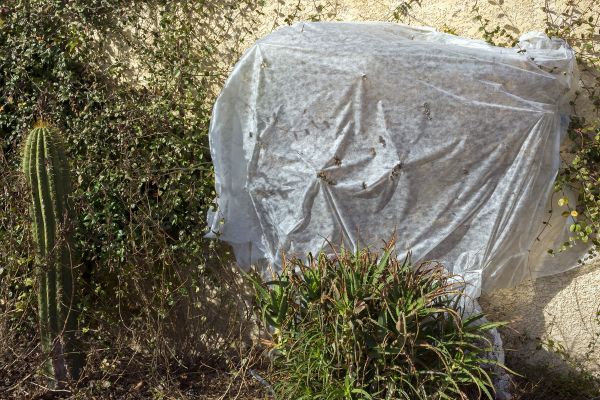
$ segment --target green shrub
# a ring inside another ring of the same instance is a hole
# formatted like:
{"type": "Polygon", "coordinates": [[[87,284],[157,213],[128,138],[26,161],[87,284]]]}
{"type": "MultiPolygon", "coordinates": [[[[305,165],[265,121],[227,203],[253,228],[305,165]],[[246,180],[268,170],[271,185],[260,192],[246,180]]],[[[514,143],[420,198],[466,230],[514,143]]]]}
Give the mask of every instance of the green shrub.
{"type": "Polygon", "coordinates": [[[307,263],[297,259],[285,260],[281,274],[268,283],[252,277],[256,291],[257,309],[264,324],[271,330],[270,339],[266,341],[272,351],[272,380],[277,399],[454,399],[493,398],[493,387],[488,367],[495,362],[486,357],[491,347],[488,331],[502,324],[485,322],[482,314],[466,315],[462,301],[461,282],[448,274],[439,263],[427,262],[413,268],[408,259],[401,262],[396,259],[391,242],[386,245],[380,257],[368,250],[362,250],[354,253],[344,250],[332,258],[322,253],[315,257],[309,255],[307,263]]]}
{"type": "MultiPolygon", "coordinates": [[[[213,323],[206,320],[207,295],[215,304],[222,300],[211,293],[224,284],[209,271],[207,259],[214,258],[205,239],[206,213],[215,194],[207,133],[214,94],[226,76],[227,69],[239,52],[241,40],[248,32],[224,34],[245,15],[252,30],[255,2],[234,0],[202,2],[95,0],[46,0],[34,1],[6,0],[0,5],[0,200],[0,302],[0,341],[17,329],[33,331],[36,319],[32,285],[34,260],[29,232],[28,191],[18,170],[25,136],[36,118],[50,120],[63,134],[66,155],[72,162],[73,245],[81,257],[84,282],[79,287],[80,324],[93,348],[117,348],[121,338],[125,352],[160,357],[162,366],[176,354],[179,361],[193,354],[207,354],[198,336],[212,330],[213,323]],[[208,26],[214,34],[204,34],[208,26]]],[[[106,354],[91,354],[93,364],[100,365],[106,354]]]]}

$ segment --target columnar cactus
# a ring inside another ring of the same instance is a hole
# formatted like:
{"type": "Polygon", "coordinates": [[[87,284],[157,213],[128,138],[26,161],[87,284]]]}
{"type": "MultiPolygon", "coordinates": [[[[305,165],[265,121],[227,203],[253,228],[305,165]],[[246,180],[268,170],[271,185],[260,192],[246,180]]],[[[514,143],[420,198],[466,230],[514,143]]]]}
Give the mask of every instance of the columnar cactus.
{"type": "Polygon", "coordinates": [[[68,196],[71,191],[68,167],[63,148],[56,130],[42,122],[33,129],[26,140],[23,157],[23,170],[31,190],[32,208],[32,228],[34,239],[38,249],[37,260],[37,275],[39,323],[42,349],[50,357],[45,365],[45,371],[51,378],[51,384],[61,386],[70,378],[76,378],[79,373],[79,356],[76,352],[74,341],[75,318],[73,293],[74,275],[72,252],[70,241],[70,216],[68,196]]]}

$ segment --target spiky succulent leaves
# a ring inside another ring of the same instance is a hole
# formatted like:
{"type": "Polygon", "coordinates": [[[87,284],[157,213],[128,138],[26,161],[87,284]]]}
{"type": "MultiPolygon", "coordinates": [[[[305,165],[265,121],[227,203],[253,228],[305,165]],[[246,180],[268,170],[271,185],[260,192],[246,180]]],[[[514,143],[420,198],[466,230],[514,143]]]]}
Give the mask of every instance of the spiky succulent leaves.
{"type": "Polygon", "coordinates": [[[366,249],[353,252],[343,250],[333,258],[322,253],[315,257],[309,255],[306,261],[297,259],[285,260],[281,273],[271,282],[255,281],[258,309],[265,325],[277,328],[270,344],[273,350],[272,384],[278,398],[344,399],[449,399],[494,398],[489,355],[490,343],[487,333],[500,324],[485,323],[480,315],[465,316],[460,298],[462,286],[437,263],[425,263],[414,269],[409,257],[398,261],[393,251],[394,243],[390,241],[379,254],[366,249]]]}
{"type": "Polygon", "coordinates": [[[70,208],[68,202],[68,197],[71,190],[68,166],[62,145],[57,131],[43,123],[32,129],[26,140],[24,149],[22,167],[31,192],[32,234],[37,247],[38,307],[40,333],[42,350],[50,356],[44,367],[45,373],[52,378],[54,384],[63,385],[69,378],[78,378],[80,367],[80,356],[76,351],[74,336],[75,324],[74,302],[72,249],[70,237],[70,208]]]}

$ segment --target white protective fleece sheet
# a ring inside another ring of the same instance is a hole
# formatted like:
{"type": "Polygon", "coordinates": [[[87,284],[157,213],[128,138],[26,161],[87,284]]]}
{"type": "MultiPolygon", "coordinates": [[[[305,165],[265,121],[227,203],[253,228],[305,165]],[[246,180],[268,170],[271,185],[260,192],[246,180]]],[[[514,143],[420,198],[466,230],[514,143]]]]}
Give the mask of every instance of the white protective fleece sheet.
{"type": "Polygon", "coordinates": [[[501,48],[435,31],[389,23],[299,23],[266,36],[249,49],[235,67],[215,105],[210,130],[210,145],[215,168],[218,209],[208,215],[212,232],[233,246],[239,265],[280,265],[282,254],[300,256],[327,248],[327,242],[352,248],[368,245],[377,248],[395,233],[399,258],[411,250],[413,260],[438,259],[451,271],[465,276],[474,297],[487,290],[515,285],[524,279],[561,272],[572,266],[573,255],[551,258],[545,251],[565,240],[567,221],[556,212],[548,214],[553,182],[560,163],[559,148],[568,124],[568,101],[575,85],[573,52],[565,42],[532,32],[523,36],[517,48],[501,48]],[[549,227],[541,231],[549,215],[555,215],[549,227]]]}

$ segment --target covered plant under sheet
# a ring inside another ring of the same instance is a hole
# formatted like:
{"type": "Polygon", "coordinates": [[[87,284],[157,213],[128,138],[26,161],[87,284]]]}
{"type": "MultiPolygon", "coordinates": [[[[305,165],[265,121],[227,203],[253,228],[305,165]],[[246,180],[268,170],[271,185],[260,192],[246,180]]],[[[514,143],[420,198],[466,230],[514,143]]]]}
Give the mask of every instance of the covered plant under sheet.
{"type": "Polygon", "coordinates": [[[327,241],[350,248],[376,245],[395,234],[399,258],[411,250],[414,260],[438,259],[455,274],[464,275],[475,298],[484,290],[514,285],[524,279],[563,271],[571,265],[562,258],[545,256],[547,249],[564,240],[566,221],[559,216],[542,232],[549,215],[547,206],[560,161],[559,148],[568,124],[568,100],[574,88],[574,54],[565,42],[535,33],[525,34],[516,48],[503,48],[426,29],[386,23],[302,23],[280,29],[257,42],[238,62],[215,105],[210,133],[211,149],[216,173],[218,210],[208,216],[213,231],[234,247],[238,262],[243,266],[254,264],[279,266],[282,255],[301,256],[327,247],[327,241]]]}

